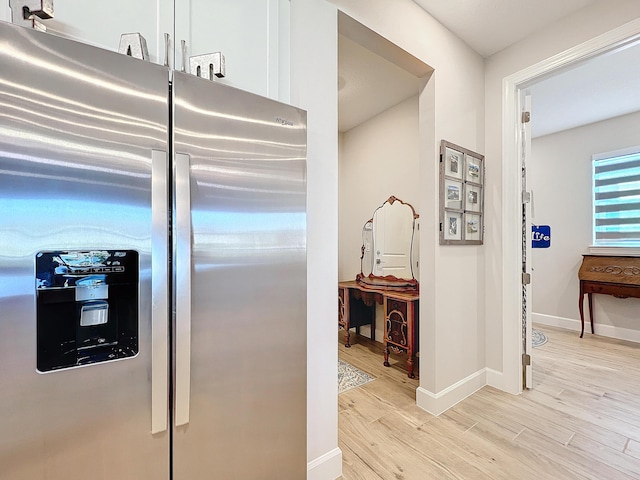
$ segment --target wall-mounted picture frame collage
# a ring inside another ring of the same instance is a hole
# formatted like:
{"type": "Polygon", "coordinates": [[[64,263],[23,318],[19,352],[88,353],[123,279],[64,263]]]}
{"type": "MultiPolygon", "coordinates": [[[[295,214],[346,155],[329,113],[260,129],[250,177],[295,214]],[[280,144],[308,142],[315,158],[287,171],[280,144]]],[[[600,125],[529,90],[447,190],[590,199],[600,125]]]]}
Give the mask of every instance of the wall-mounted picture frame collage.
{"type": "Polygon", "coordinates": [[[484,179],[485,175],[484,156],[442,139],[440,153],[440,245],[482,245],[484,234],[484,179]]]}

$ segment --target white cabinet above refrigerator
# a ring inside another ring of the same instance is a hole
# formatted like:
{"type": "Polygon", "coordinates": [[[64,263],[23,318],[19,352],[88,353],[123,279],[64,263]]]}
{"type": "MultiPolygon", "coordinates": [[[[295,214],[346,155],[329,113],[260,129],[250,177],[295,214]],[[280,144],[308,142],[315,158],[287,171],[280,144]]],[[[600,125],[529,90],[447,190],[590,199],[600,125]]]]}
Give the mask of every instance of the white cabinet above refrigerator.
{"type": "MultiPolygon", "coordinates": [[[[170,34],[169,53],[169,65],[180,71],[183,63],[181,41],[185,40],[187,57],[220,52],[225,56],[227,65],[227,76],[219,81],[247,91],[285,102],[289,100],[289,0],[242,0],[238,1],[220,0],[112,0],[105,2],[93,3],[88,8],[86,0],[54,0],[54,18],[42,21],[48,32],[105,49],[114,51],[118,50],[120,35],[130,33],[140,33],[146,40],[151,62],[163,65],[165,61],[165,33],[170,34]]],[[[0,20],[11,21],[9,6],[9,0],[1,0],[0,20]]]]}

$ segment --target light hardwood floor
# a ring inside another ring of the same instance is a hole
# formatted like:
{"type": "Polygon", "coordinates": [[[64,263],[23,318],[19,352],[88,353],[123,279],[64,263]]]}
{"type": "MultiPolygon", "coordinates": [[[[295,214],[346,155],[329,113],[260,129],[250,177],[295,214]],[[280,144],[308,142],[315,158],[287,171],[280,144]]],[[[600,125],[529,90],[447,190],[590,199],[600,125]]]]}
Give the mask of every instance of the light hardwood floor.
{"type": "Polygon", "coordinates": [[[376,380],[339,395],[339,445],[343,453],[343,480],[387,480],[475,479],[542,480],[588,479],[599,480],[640,479],[640,345],[587,334],[581,340],[576,332],[544,326],[535,326],[547,335],[548,343],[533,350],[534,388],[516,397],[487,386],[437,418],[415,406],[415,391],[420,381],[407,378],[404,363],[399,356],[392,356],[391,368],[382,367],[381,345],[364,337],[352,334],[352,349],[344,348],[343,331],[339,331],[339,357],[374,376],[376,380]]]}

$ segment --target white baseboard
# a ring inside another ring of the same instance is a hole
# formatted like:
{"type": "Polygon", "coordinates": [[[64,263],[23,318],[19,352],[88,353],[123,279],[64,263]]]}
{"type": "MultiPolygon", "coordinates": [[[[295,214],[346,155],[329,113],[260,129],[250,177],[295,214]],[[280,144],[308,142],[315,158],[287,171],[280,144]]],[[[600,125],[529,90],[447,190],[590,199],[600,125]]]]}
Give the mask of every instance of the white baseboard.
{"type": "MultiPolygon", "coordinates": [[[[579,332],[581,329],[581,322],[578,320],[562,317],[548,315],[535,313],[531,313],[532,324],[538,324],[545,325],[562,328],[570,330],[574,330],[579,332]]],[[[586,328],[589,328],[588,325],[584,324],[586,328]]]]}
{"type": "Polygon", "coordinates": [[[480,389],[486,385],[487,375],[486,369],[483,368],[436,394],[418,386],[416,393],[416,401],[417,405],[433,415],[437,416],[444,412],[480,389]]]}
{"type": "MultiPolygon", "coordinates": [[[[640,343],[640,330],[627,329],[610,325],[600,324],[596,322],[594,326],[595,332],[598,335],[616,339],[631,341],[640,343]]],[[[532,313],[532,322],[534,323],[572,330],[580,332],[581,328],[581,323],[579,320],[542,314],[532,313]]],[[[590,324],[588,320],[585,320],[585,335],[590,334],[590,324]]]]}
{"type": "Polygon", "coordinates": [[[503,391],[508,391],[505,385],[504,374],[495,370],[486,367],[486,383],[487,385],[503,391]]]}
{"type": "Polygon", "coordinates": [[[342,476],[342,453],[340,449],[338,447],[307,463],[307,480],[334,480],[342,476]]]}

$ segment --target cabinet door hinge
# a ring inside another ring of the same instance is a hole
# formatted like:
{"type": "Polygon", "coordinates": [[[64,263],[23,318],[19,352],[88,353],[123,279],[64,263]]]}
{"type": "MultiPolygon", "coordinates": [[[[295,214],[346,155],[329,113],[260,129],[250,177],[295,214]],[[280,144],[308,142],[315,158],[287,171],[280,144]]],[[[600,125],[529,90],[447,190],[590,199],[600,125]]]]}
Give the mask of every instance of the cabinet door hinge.
{"type": "Polygon", "coordinates": [[[532,274],[523,272],[522,275],[522,283],[523,285],[527,285],[531,284],[531,275],[532,274]]]}
{"type": "Polygon", "coordinates": [[[38,20],[45,20],[54,18],[54,9],[53,0],[9,0],[9,8],[11,9],[12,23],[26,27],[42,31],[46,31],[46,26],[38,20]]]}
{"type": "Polygon", "coordinates": [[[522,120],[521,118],[522,123],[529,123],[530,121],[531,116],[530,112],[526,111],[524,112],[522,112],[522,120]]]}
{"type": "Polygon", "coordinates": [[[531,201],[531,192],[523,191],[522,194],[522,203],[525,204],[530,203],[531,201]]]}
{"type": "Polygon", "coordinates": [[[441,222],[439,225],[439,231],[442,232],[443,230],[443,225],[441,222]]]}
{"type": "Polygon", "coordinates": [[[522,365],[525,366],[530,366],[531,364],[531,356],[528,354],[522,354],[522,365]]]}

